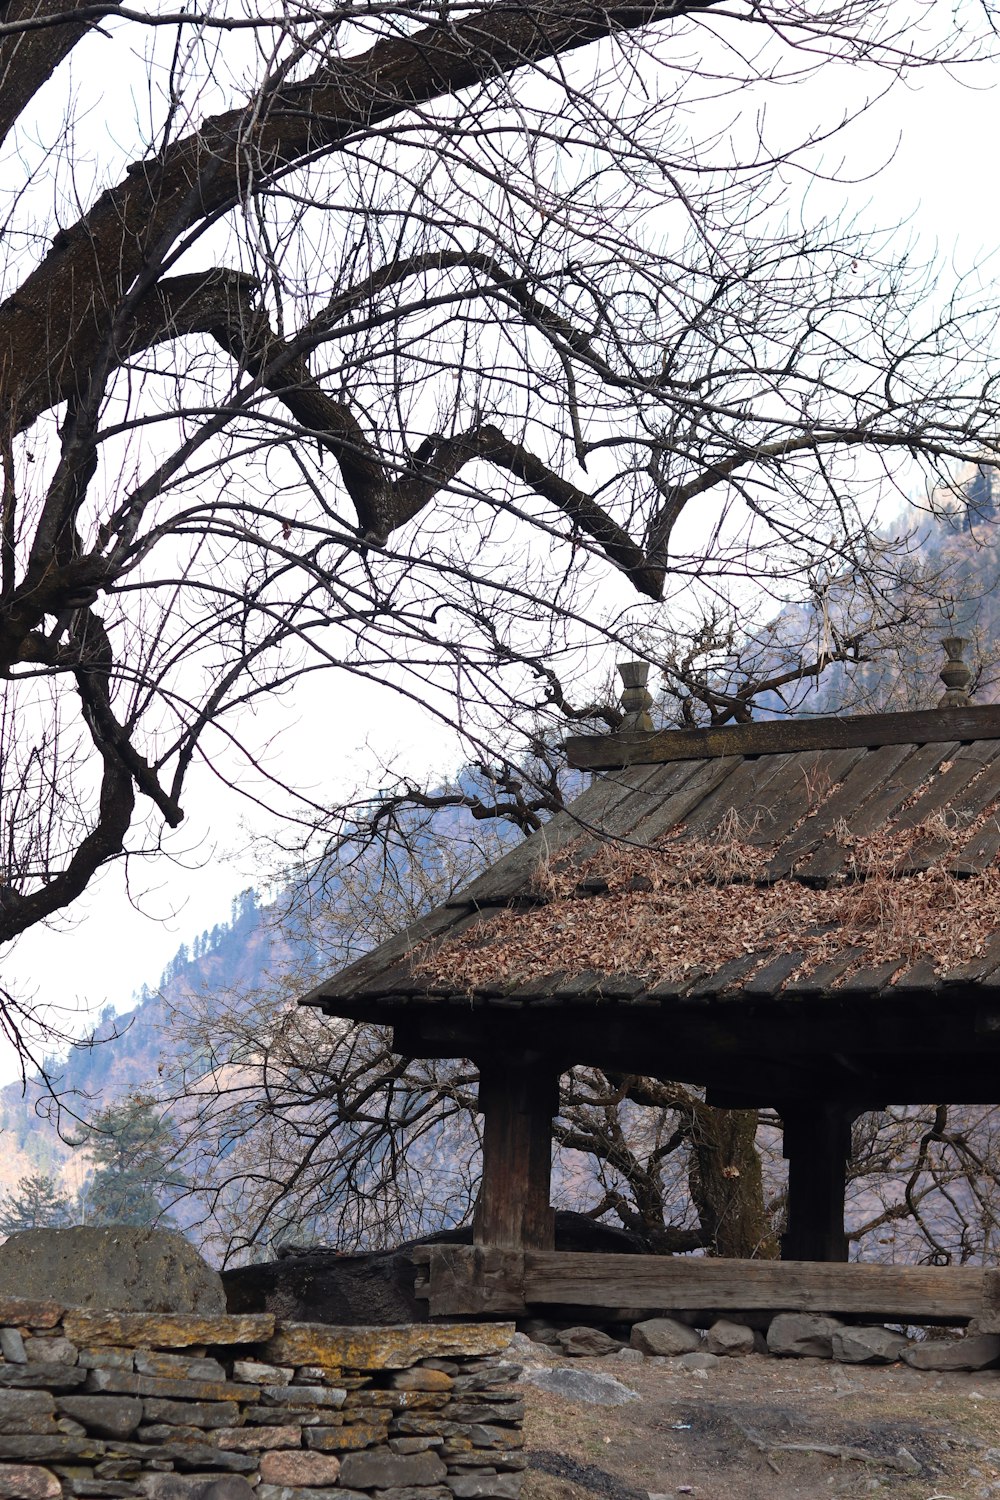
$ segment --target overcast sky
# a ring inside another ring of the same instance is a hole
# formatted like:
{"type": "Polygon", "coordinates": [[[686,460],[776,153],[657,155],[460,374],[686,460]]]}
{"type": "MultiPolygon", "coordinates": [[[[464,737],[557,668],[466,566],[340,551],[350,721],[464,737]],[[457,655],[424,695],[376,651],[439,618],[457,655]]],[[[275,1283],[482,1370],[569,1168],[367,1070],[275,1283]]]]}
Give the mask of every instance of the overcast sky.
{"type": "MultiPolygon", "coordinates": [[[[95,1016],[107,1003],[123,1010],[143,983],[153,984],[179,945],[228,917],[233,895],[262,878],[259,857],[247,854],[250,824],[266,830],[267,821],[203,767],[191,780],[185,802],[187,821],[170,846],[180,857],[132,864],[126,890],[122,867],[114,867],[76,907],[61,931],[35,929],[4,960],[5,981],[18,989],[95,1016]]],[[[1000,63],[964,73],[961,80],[934,69],[917,76],[909,88],[897,87],[854,132],[850,166],[856,176],[884,158],[893,157],[876,181],[826,190],[828,202],[843,201],[881,225],[906,220],[926,255],[937,247],[962,270],[992,255],[985,275],[1000,278],[1000,201],[996,188],[996,145],[1000,90],[1000,63]]],[[[454,770],[457,749],[427,717],[331,674],[322,688],[312,682],[308,733],[297,732],[295,705],[286,703],[275,713],[275,723],[290,726],[272,752],[298,764],[301,780],[332,803],[357,786],[379,781],[378,756],[416,775],[454,770]]],[[[824,83],[814,81],[803,90],[786,89],[782,109],[815,108],[819,90],[826,88],[828,108],[835,109],[843,72],[824,83]]],[[[13,1060],[0,1054],[0,1082],[14,1076],[13,1060]]]]}

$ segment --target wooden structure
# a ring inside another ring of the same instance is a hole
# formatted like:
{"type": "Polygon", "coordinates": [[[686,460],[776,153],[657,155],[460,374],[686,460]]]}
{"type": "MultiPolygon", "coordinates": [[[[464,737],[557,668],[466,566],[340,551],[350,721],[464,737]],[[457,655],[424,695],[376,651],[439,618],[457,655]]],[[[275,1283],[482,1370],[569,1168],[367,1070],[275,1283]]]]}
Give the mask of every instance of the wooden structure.
{"type": "MultiPolygon", "coordinates": [[[[789,1218],[781,1256],[790,1261],[845,1261],[844,1174],[852,1120],[863,1110],[928,1101],[991,1103],[1000,1100],[1000,901],[991,885],[1000,845],[1000,706],[969,707],[956,692],[939,710],[660,732],[635,728],[617,735],[569,740],[569,762],[593,773],[592,784],[568,809],[426,919],[321,985],[302,1001],[329,1014],[392,1026],[396,1051],[415,1057],[468,1057],[480,1067],[485,1168],[473,1235],[479,1249],[514,1254],[507,1277],[565,1289],[567,1271],[549,1272],[554,1233],[549,1198],[550,1135],[558,1078],[570,1065],[583,1064],[706,1086],[709,1104],[775,1108],[782,1118],[789,1169],[789,1218]],[[661,847],[668,865],[728,837],[751,857],[750,868],[711,877],[732,911],[756,911],[750,942],[711,962],[683,963],[683,931],[676,956],[637,965],[612,941],[603,964],[567,962],[520,971],[510,957],[552,900],[552,880],[538,881],[539,865],[558,876],[568,923],[598,926],[634,901],[656,904],[640,878],[620,889],[600,875],[601,854],[661,847]],[[888,952],[878,923],[866,931],[863,916],[830,919],[822,892],[863,892],[876,877],[906,918],[907,941],[888,952]],[[935,936],[923,947],[921,907],[931,876],[936,897],[935,936]],[[798,904],[801,925],[770,934],[767,914],[798,904]],[[952,901],[959,928],[959,949],[943,950],[940,930],[952,901]],[[462,980],[462,954],[475,962],[462,980]]],[[[489,1303],[482,1254],[476,1270],[466,1254],[466,1270],[489,1303]]]]}

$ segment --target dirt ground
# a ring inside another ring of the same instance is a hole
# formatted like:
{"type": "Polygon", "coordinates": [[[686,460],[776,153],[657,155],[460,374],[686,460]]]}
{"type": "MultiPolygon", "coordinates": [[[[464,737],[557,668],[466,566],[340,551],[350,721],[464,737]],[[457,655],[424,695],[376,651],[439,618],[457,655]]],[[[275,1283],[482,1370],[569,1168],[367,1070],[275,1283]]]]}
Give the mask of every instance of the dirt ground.
{"type": "Polygon", "coordinates": [[[523,1500],[647,1500],[647,1496],[691,1496],[693,1500],[794,1500],[879,1495],[888,1500],[1000,1500],[1000,1371],[937,1375],[900,1366],[866,1368],[810,1359],[780,1359],[757,1355],[723,1360],[709,1372],[687,1372],[668,1360],[640,1365],[609,1359],[559,1360],[559,1364],[611,1374],[641,1394],[641,1399],[615,1408],[570,1401],[527,1384],[526,1443],[529,1461],[523,1500]]]}

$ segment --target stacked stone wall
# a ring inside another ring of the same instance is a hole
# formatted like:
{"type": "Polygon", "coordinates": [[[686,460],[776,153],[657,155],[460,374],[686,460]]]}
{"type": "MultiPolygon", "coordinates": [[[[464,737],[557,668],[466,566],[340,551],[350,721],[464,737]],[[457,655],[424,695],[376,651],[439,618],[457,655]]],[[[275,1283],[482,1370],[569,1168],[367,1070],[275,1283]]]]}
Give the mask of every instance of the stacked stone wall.
{"type": "Polygon", "coordinates": [[[146,1497],[150,1500],[413,1500],[517,1500],[523,1468],[519,1368],[501,1358],[514,1330],[508,1323],[366,1328],[283,1322],[267,1315],[107,1313],[0,1296],[0,1500],[57,1500],[60,1496],[146,1497]]]}

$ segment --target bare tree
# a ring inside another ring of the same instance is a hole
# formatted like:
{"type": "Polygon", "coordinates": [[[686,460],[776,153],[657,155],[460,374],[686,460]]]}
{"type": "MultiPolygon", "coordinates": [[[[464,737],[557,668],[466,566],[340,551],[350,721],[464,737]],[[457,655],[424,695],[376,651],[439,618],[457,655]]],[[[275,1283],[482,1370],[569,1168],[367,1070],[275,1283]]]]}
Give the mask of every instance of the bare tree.
{"type": "MultiPolygon", "coordinates": [[[[184,786],[196,759],[225,780],[227,752],[240,745],[256,798],[281,797],[281,775],[260,762],[247,708],[325,667],[385,683],[463,729],[473,754],[484,754],[526,706],[570,713],[585,647],[630,638],[695,579],[724,596],[734,580],[766,575],[776,598],[797,592],[821,552],[844,574],[860,563],[876,586],[892,561],[865,544],[875,493],[899,458],[936,470],[981,453],[996,431],[996,404],[985,356],[994,317],[980,297],[946,299],[869,227],[786,221],[782,168],[821,169],[824,143],[846,123],[811,121],[798,141],[747,129],[743,107],[839,58],[889,81],[923,64],[974,59],[985,25],[977,5],[952,14],[923,0],[769,0],[731,9],[706,0],[599,6],[572,1],[312,5],[290,0],[260,14],[214,0],[176,13],[95,0],[11,0],[0,21],[0,130],[8,150],[0,336],[0,620],[1,942],[65,909],[109,859],[158,844],[182,820],[184,786]],[[116,107],[112,78],[129,101],[102,137],[86,121],[89,106],[116,107]]],[[[2,1023],[16,1041],[32,1018],[9,1002],[2,1023]]],[[[307,795],[293,804],[302,818],[323,816],[307,795]]]]}

